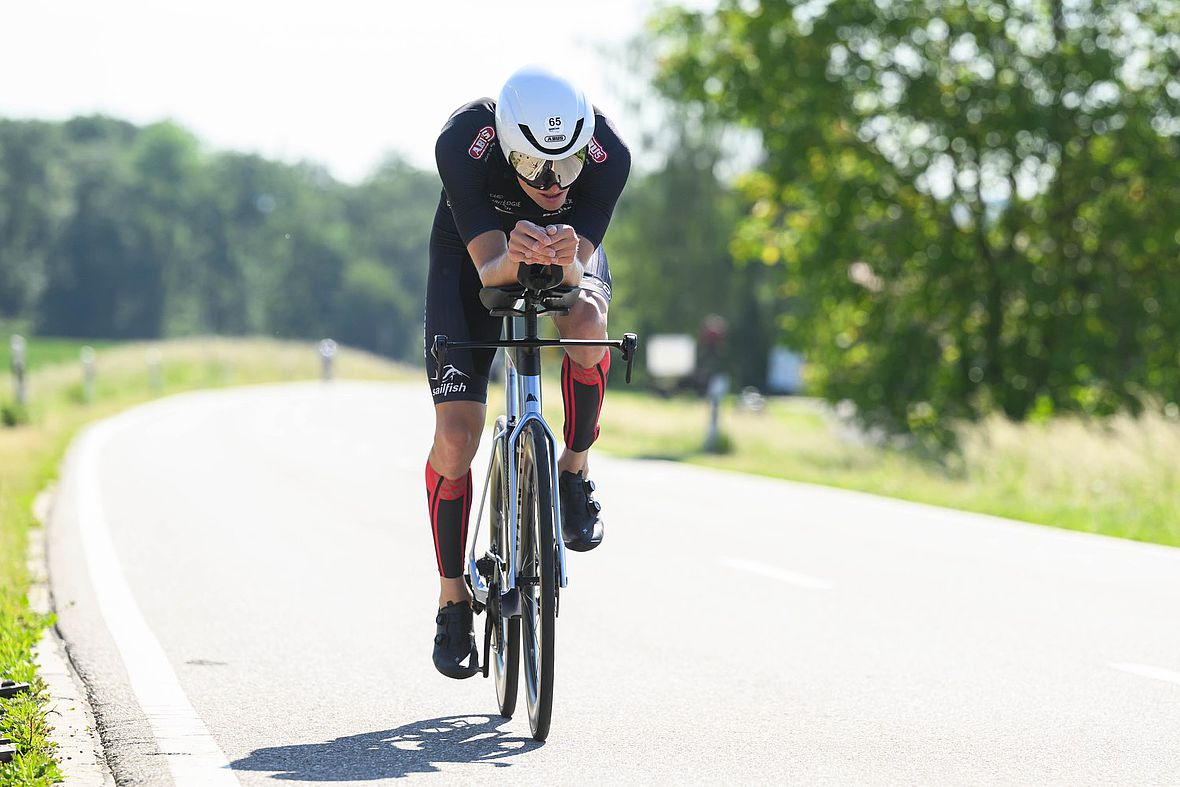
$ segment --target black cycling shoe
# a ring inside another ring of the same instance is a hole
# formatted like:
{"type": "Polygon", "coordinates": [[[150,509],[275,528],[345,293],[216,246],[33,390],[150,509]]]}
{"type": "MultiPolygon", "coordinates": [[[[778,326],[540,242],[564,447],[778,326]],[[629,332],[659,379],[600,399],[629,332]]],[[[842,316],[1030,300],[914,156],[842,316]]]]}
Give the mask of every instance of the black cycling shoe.
{"type": "Polygon", "coordinates": [[[603,540],[603,523],[600,516],[601,504],[592,497],[596,487],[593,481],[584,478],[581,473],[561,472],[559,479],[559,493],[561,505],[562,525],[562,534],[566,547],[575,551],[584,552],[596,548],[603,540]]]}
{"type": "Polygon", "coordinates": [[[434,665],[439,672],[448,677],[456,679],[468,678],[480,672],[477,646],[473,630],[473,611],[471,606],[465,603],[448,602],[446,607],[440,608],[436,617],[437,630],[433,654],[434,665]],[[469,658],[468,664],[464,666],[463,661],[469,658]]]}

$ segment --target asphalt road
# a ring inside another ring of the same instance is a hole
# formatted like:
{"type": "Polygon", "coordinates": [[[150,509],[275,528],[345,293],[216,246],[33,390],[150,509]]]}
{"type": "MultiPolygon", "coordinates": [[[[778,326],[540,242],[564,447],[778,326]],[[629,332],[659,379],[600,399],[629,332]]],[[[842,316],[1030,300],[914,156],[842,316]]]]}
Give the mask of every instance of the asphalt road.
{"type": "Polygon", "coordinates": [[[436,674],[430,661],[437,583],[421,475],[432,424],[426,387],[339,383],[266,387],[180,396],[139,408],[90,430],[74,445],[64,470],[50,526],[51,573],[61,630],[91,692],[110,761],[120,784],[370,783],[406,777],[466,781],[849,784],[1180,783],[1180,550],[1093,537],[845,492],[660,463],[595,458],[607,538],[596,552],[570,555],[570,586],[562,596],[553,729],[545,745],[532,743],[523,706],[511,721],[497,717],[491,680],[452,681],[436,674]]]}

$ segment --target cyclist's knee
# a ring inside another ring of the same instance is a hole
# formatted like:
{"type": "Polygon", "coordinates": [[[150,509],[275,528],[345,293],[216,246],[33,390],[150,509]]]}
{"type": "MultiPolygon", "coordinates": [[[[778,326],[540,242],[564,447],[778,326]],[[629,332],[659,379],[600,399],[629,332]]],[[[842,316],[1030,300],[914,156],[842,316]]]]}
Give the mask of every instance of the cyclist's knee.
{"type": "Polygon", "coordinates": [[[483,404],[463,402],[450,405],[440,405],[436,410],[436,425],[431,457],[431,464],[437,472],[448,478],[457,478],[466,474],[477,451],[481,436],[486,408],[483,404]]]}
{"type": "MultiPolygon", "coordinates": [[[[608,305],[602,297],[593,292],[583,291],[568,315],[562,318],[558,326],[563,338],[578,339],[601,339],[607,337],[607,327],[608,305]]],[[[566,348],[567,353],[575,364],[588,368],[598,363],[604,355],[604,349],[597,347],[575,348],[566,348]]]]}
{"type": "Polygon", "coordinates": [[[579,298],[570,309],[569,313],[555,320],[561,336],[567,339],[594,339],[606,337],[608,307],[606,302],[598,293],[582,290],[579,298]]]}

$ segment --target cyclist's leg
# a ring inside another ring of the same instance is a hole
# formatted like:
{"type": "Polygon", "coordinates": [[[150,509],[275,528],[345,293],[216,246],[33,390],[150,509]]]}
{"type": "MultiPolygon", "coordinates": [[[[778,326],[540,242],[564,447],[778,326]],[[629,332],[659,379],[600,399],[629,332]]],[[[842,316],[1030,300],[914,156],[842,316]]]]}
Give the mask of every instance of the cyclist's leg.
{"type": "MultiPolygon", "coordinates": [[[[564,449],[558,463],[561,472],[586,473],[589,448],[598,436],[598,424],[610,362],[609,352],[604,348],[589,347],[585,348],[567,348],[562,370],[562,394],[565,407],[564,449]]],[[[566,316],[553,318],[563,339],[606,339],[611,286],[609,269],[604,251],[600,246],[586,267],[579,299],[566,316]]]]}
{"type": "MultiPolygon", "coordinates": [[[[463,579],[464,551],[472,501],[471,464],[478,447],[485,417],[488,375],[494,351],[456,351],[448,353],[447,364],[440,376],[431,356],[426,358],[427,375],[435,407],[435,434],[426,465],[425,480],[429,515],[440,579],[440,608],[451,602],[466,603],[471,599],[463,579]]],[[[480,281],[463,244],[434,232],[431,239],[425,325],[425,346],[431,346],[435,334],[444,334],[453,340],[492,340],[499,337],[500,324],[478,301],[480,281]]]]}
{"type": "MultiPolygon", "coordinates": [[[[568,548],[578,551],[588,551],[602,542],[603,524],[599,503],[592,497],[596,487],[588,478],[588,451],[598,435],[598,425],[610,364],[610,356],[605,348],[568,348],[562,369],[562,391],[565,408],[564,449],[559,461],[559,491],[562,513],[562,536],[568,548]]],[[[610,279],[605,257],[600,246],[586,270],[579,299],[568,315],[555,321],[563,338],[605,339],[607,335],[607,319],[610,296],[610,279]]]]}
{"type": "Polygon", "coordinates": [[[486,404],[470,401],[450,401],[435,405],[435,433],[426,468],[426,481],[429,509],[440,578],[439,606],[443,608],[449,602],[470,603],[471,597],[463,578],[463,558],[472,500],[471,464],[477,451],[486,415],[486,404]]]}

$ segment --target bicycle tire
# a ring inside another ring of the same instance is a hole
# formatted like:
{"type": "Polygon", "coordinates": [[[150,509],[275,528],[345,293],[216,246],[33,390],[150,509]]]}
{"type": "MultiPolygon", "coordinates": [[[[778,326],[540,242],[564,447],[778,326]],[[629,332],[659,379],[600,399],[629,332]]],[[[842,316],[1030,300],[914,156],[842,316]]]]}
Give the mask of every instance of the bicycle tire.
{"type": "Polygon", "coordinates": [[[545,741],[550,729],[553,703],[556,594],[556,546],[554,528],[554,494],[549,442],[541,426],[535,423],[527,426],[521,435],[520,444],[522,448],[519,470],[521,501],[520,541],[518,577],[522,597],[521,636],[526,700],[532,736],[536,741],[545,741]]]}
{"type": "MultiPolygon", "coordinates": [[[[495,639],[490,657],[499,711],[502,717],[511,718],[515,711],[519,692],[520,644],[520,619],[498,616],[492,625],[500,627],[500,639],[504,647],[498,652],[494,646],[495,639]]],[[[497,555],[504,556],[510,554],[508,547],[511,530],[508,526],[509,506],[507,476],[508,471],[504,439],[495,443],[489,486],[489,529],[491,546],[497,555]]],[[[504,434],[504,419],[502,415],[496,422],[494,434],[504,434]]]]}

